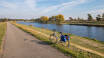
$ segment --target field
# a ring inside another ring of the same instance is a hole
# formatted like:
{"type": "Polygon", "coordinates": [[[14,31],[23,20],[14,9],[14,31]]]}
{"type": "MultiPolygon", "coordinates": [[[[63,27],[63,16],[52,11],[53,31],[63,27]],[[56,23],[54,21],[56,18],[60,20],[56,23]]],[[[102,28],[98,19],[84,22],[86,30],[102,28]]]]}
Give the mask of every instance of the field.
{"type": "MultiPolygon", "coordinates": [[[[61,43],[55,44],[55,40],[54,38],[51,42],[49,39],[51,33],[52,35],[53,31],[46,29],[40,28],[29,26],[24,25],[20,24],[12,23],[15,25],[26,32],[28,32],[30,34],[43,41],[56,48],[61,51],[67,55],[74,57],[81,58],[90,58],[88,57],[95,58],[100,58],[104,57],[103,55],[104,53],[104,44],[102,43],[91,40],[81,37],[75,35],[71,35],[72,38],[70,42],[70,48],[67,47],[62,45],[64,43],[61,43]]],[[[57,33],[57,37],[59,37],[58,31],[57,33]]]]}

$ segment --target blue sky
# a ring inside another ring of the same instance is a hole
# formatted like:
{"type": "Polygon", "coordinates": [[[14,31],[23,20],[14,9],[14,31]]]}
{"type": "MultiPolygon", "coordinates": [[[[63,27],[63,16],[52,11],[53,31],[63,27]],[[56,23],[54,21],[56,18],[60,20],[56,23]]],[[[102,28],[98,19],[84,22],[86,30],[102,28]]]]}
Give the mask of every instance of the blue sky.
{"type": "Polygon", "coordinates": [[[91,13],[94,18],[97,14],[101,14],[104,13],[104,0],[0,0],[0,18],[6,18],[4,17],[11,18],[19,18],[17,19],[22,18],[27,19],[36,18],[37,18],[41,16],[49,16],[49,17],[54,15],[63,14],[67,20],[68,17],[72,17],[76,18],[79,17],[83,18],[87,18],[87,14],[90,13],[91,13]]]}

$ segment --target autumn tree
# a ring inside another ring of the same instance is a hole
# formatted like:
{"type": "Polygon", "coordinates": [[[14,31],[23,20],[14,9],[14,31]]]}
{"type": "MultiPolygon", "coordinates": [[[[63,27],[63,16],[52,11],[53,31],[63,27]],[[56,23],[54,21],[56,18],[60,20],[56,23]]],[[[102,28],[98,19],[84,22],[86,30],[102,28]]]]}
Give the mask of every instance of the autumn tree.
{"type": "Polygon", "coordinates": [[[51,18],[55,20],[56,18],[56,16],[51,16],[53,17],[51,18]]]}
{"type": "Polygon", "coordinates": [[[91,14],[88,14],[88,21],[92,21],[93,19],[93,18],[91,14]]]}
{"type": "Polygon", "coordinates": [[[63,15],[61,14],[60,14],[56,16],[56,22],[59,24],[65,20],[63,15]]]}
{"type": "Polygon", "coordinates": [[[55,21],[56,20],[56,16],[53,16],[48,19],[51,21],[55,21]]]}
{"type": "Polygon", "coordinates": [[[49,18],[47,16],[43,16],[40,18],[41,22],[46,23],[48,22],[49,18]]]}

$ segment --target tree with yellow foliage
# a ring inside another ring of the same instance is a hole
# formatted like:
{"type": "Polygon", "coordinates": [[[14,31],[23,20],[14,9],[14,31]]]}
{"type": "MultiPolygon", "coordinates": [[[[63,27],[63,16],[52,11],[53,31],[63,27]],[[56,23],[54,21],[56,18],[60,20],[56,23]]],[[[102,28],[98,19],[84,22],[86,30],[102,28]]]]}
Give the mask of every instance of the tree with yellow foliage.
{"type": "Polygon", "coordinates": [[[49,18],[47,16],[43,16],[39,19],[41,19],[41,22],[46,23],[48,22],[49,18]]]}
{"type": "Polygon", "coordinates": [[[61,14],[60,14],[56,16],[56,22],[59,24],[65,20],[63,15],[61,14]]]}

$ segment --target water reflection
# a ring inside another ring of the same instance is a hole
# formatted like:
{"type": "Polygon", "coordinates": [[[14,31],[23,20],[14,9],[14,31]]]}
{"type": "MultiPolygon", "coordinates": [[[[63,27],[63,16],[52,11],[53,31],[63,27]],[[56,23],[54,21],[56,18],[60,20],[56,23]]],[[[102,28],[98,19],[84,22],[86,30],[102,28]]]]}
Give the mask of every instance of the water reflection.
{"type": "Polygon", "coordinates": [[[93,38],[91,37],[92,35],[92,28],[88,26],[86,32],[87,30],[88,37],[89,37],[93,38]]]}

